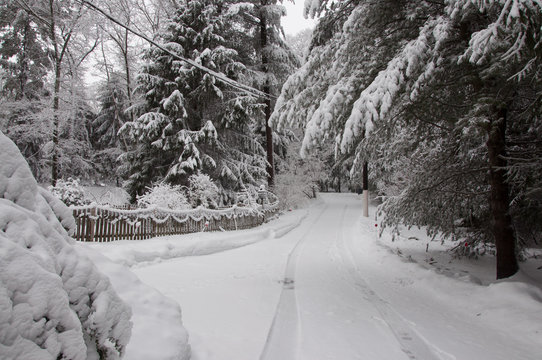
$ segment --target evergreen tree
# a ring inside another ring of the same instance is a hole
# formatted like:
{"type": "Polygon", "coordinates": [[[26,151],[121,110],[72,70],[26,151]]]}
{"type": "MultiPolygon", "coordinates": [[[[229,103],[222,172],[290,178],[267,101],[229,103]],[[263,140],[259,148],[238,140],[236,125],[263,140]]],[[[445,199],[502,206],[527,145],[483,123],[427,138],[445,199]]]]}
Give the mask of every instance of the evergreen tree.
{"type": "Polygon", "coordinates": [[[50,138],[47,123],[39,121],[47,111],[48,92],[46,86],[46,76],[52,65],[47,55],[46,43],[31,17],[13,1],[5,1],[0,4],[0,129],[15,142],[29,164],[36,178],[41,182],[48,178],[43,172],[46,167],[44,146],[50,138]]]}
{"type": "Polygon", "coordinates": [[[286,131],[282,132],[271,128],[269,121],[275,103],[272,99],[280,90],[287,76],[298,66],[299,62],[295,55],[285,43],[281,23],[281,18],[286,12],[281,0],[253,0],[251,1],[234,1],[229,10],[232,20],[242,31],[235,35],[236,43],[245,45],[239,51],[243,62],[251,72],[250,85],[260,89],[270,96],[262,102],[263,117],[259,122],[266,149],[267,161],[268,185],[272,188],[275,168],[273,153],[283,154],[286,150],[288,143],[292,136],[292,132],[286,131]]]}
{"type": "MultiPolygon", "coordinates": [[[[150,49],[147,53],[147,62],[137,79],[138,83],[136,90],[144,95],[144,103],[135,105],[134,109],[141,114],[135,121],[127,123],[122,130],[132,142],[134,147],[125,157],[125,171],[129,175],[128,190],[134,197],[142,192],[147,185],[164,178],[169,182],[186,184],[188,176],[200,170],[211,175],[220,182],[223,197],[227,200],[235,190],[246,183],[258,183],[265,174],[265,160],[261,146],[254,135],[255,127],[252,116],[259,111],[260,106],[256,99],[233,90],[216,81],[212,76],[181,62],[158,49],[150,49]]],[[[248,69],[238,60],[240,54],[229,45],[234,41],[225,37],[234,31],[226,20],[228,13],[222,1],[203,0],[199,1],[178,2],[178,7],[165,32],[160,35],[161,40],[170,51],[191,59],[215,71],[240,80],[248,69]]]]}
{"type": "Polygon", "coordinates": [[[92,136],[95,149],[101,149],[115,147],[120,147],[122,143],[121,138],[117,135],[120,128],[128,121],[128,117],[126,113],[128,98],[123,80],[119,74],[113,73],[109,81],[103,84],[100,89],[98,95],[98,99],[101,109],[99,113],[92,123],[92,136]]]}
{"type": "Polygon", "coordinates": [[[98,100],[100,103],[100,112],[93,120],[90,127],[90,139],[94,150],[93,157],[93,161],[96,166],[96,172],[105,180],[111,180],[113,175],[119,176],[117,169],[119,165],[118,158],[127,150],[126,142],[118,133],[120,129],[129,119],[126,109],[128,108],[129,99],[126,92],[127,90],[125,82],[121,74],[114,72],[109,76],[109,81],[104,82],[98,91],[98,100]]]}
{"type": "MultiPolygon", "coordinates": [[[[518,269],[516,257],[516,236],[523,236],[525,223],[518,215],[538,209],[539,215],[542,204],[539,194],[540,181],[535,179],[542,165],[534,160],[540,153],[540,144],[533,139],[540,136],[540,80],[540,32],[542,21],[542,10],[538,2],[529,0],[483,1],[456,0],[443,3],[428,1],[361,1],[344,3],[310,2],[307,10],[327,12],[316,31],[309,60],[300,71],[289,79],[283,91],[273,120],[279,125],[293,122],[300,117],[306,129],[303,151],[307,151],[322,138],[335,138],[342,151],[352,155],[358,167],[367,159],[372,166],[372,174],[380,179],[382,185],[396,183],[395,189],[389,189],[384,207],[387,224],[425,225],[434,234],[462,235],[461,230],[470,229],[471,238],[494,240],[497,248],[497,278],[512,276],[518,269]]],[[[540,237],[540,226],[535,225],[528,230],[540,237]]]]}
{"type": "Polygon", "coordinates": [[[0,64],[2,79],[0,83],[2,98],[8,100],[20,100],[24,98],[34,100],[43,95],[46,75],[51,66],[47,53],[46,45],[31,18],[27,13],[16,6],[13,1],[4,1],[0,6],[0,64]]]}

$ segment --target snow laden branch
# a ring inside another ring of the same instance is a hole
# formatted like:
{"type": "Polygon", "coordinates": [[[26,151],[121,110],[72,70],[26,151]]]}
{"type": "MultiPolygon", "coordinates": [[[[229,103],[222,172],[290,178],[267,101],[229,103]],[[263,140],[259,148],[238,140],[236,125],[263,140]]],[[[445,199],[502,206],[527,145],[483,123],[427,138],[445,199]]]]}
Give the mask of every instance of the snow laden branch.
{"type": "Polygon", "coordinates": [[[369,86],[364,89],[359,97],[354,103],[350,116],[346,121],[341,143],[341,150],[345,152],[365,133],[370,133],[374,126],[374,122],[384,118],[388,116],[395,100],[405,92],[409,93],[410,100],[415,100],[419,88],[435,71],[435,64],[438,60],[438,50],[447,37],[447,33],[451,25],[445,17],[439,17],[426,23],[417,38],[409,42],[398,55],[389,62],[386,69],[380,72],[369,86]]]}
{"type": "Polygon", "coordinates": [[[467,7],[473,7],[481,13],[491,11],[498,11],[498,17],[486,27],[472,35],[467,49],[459,61],[468,61],[473,64],[482,65],[493,62],[496,57],[499,62],[515,61],[528,58],[523,67],[512,77],[521,80],[535,67],[535,62],[539,61],[541,44],[541,27],[536,25],[542,24],[542,3],[538,0],[510,0],[502,1],[488,0],[484,1],[466,0],[451,2],[448,11],[451,19],[458,21],[467,7]]]}

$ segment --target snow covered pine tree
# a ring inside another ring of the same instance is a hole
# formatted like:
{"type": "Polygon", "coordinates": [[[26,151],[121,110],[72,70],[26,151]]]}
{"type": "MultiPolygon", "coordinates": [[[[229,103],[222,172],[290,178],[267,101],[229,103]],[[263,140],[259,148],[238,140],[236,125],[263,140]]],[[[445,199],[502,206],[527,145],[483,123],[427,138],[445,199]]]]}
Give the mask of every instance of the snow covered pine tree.
{"type": "MultiPolygon", "coordinates": [[[[257,99],[217,82],[214,77],[176,59],[155,48],[147,50],[147,62],[137,79],[138,85],[136,90],[144,95],[144,103],[134,105],[134,109],[141,114],[138,119],[125,125],[121,131],[132,140],[133,148],[125,157],[125,170],[129,177],[129,191],[133,197],[141,193],[146,186],[155,181],[163,179],[175,183],[187,184],[188,176],[200,170],[218,180],[224,202],[241,184],[257,184],[266,174],[265,153],[254,132],[256,128],[253,120],[260,111],[261,106],[257,99]]],[[[233,47],[239,44],[240,29],[233,26],[231,19],[235,14],[229,11],[227,2],[207,0],[200,1],[178,2],[175,14],[160,38],[169,50],[241,82],[245,81],[250,72],[240,60],[241,56],[233,47]]]]}

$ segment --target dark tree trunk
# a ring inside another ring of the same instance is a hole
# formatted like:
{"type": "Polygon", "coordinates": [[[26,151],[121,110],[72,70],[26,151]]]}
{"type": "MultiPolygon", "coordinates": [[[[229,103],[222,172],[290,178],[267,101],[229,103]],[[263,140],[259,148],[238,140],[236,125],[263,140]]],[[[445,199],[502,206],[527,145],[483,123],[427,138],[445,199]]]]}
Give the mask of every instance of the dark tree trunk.
{"type": "Polygon", "coordinates": [[[19,93],[16,94],[15,99],[20,100],[25,97],[25,89],[28,78],[28,71],[29,71],[28,67],[27,48],[30,26],[28,20],[25,25],[24,30],[22,42],[22,46],[20,66],[20,72],[18,76],[19,84],[19,93]]]}
{"type": "Polygon", "coordinates": [[[73,28],[64,35],[61,36],[62,42],[59,44],[56,33],[57,30],[54,4],[54,0],[49,0],[49,13],[50,17],[48,27],[49,25],[49,34],[53,47],[54,64],[55,68],[55,74],[53,98],[53,121],[52,138],[53,146],[51,160],[51,179],[52,185],[56,185],[58,179],[59,167],[59,158],[58,154],[60,121],[58,112],[59,112],[60,91],[62,70],[62,62],[72,35],[73,28]],[[61,46],[59,50],[59,45],[61,46]]]}
{"type": "Polygon", "coordinates": [[[58,162],[59,130],[59,117],[58,119],[60,88],[60,78],[61,74],[60,69],[60,65],[58,62],[55,66],[55,77],[53,99],[53,114],[52,135],[53,149],[52,147],[51,170],[51,181],[53,186],[55,186],[57,182],[58,178],[58,162]]]}
{"type": "Polygon", "coordinates": [[[368,171],[368,163],[364,162],[363,166],[362,181],[363,204],[363,209],[362,213],[364,217],[369,217],[369,192],[368,171]]]}
{"type": "MultiPolygon", "coordinates": [[[[269,125],[269,121],[271,114],[271,101],[268,96],[265,100],[265,122],[266,144],[266,148],[268,167],[267,165],[268,181],[268,187],[273,189],[274,181],[274,170],[273,147],[272,129],[269,125]]],[[[262,63],[262,71],[266,74],[266,78],[263,91],[266,95],[270,95],[271,91],[267,75],[269,71],[268,62],[268,57],[266,52],[267,42],[267,20],[262,9],[260,13],[260,44],[262,63]]],[[[261,5],[263,6],[267,5],[267,0],[262,0],[261,5]]]]}
{"type": "MultiPolygon", "coordinates": [[[[124,59],[124,63],[126,78],[126,89],[127,93],[128,105],[130,108],[132,105],[131,82],[131,76],[129,56],[128,39],[128,31],[126,28],[124,35],[124,39],[125,49],[122,50],[124,59]]],[[[134,120],[132,111],[131,110],[129,114],[128,114],[130,121],[134,120]]]]}
{"type": "Polygon", "coordinates": [[[51,181],[53,186],[56,185],[58,178],[58,156],[59,134],[59,122],[58,113],[59,107],[61,66],[63,54],[63,50],[59,52],[56,34],[56,29],[54,4],[54,0],[49,0],[50,22],[49,26],[50,36],[54,49],[54,65],[55,73],[53,97],[53,113],[52,136],[52,141],[53,145],[51,157],[51,181]]]}
{"type": "Polygon", "coordinates": [[[511,217],[509,211],[509,190],[506,178],[505,141],[507,109],[503,108],[496,112],[497,118],[491,120],[488,131],[488,138],[487,143],[489,163],[489,178],[491,190],[490,202],[493,220],[493,233],[495,240],[497,255],[497,279],[507,278],[515,274],[519,270],[516,254],[516,241],[512,226],[511,217]]]}
{"type": "MultiPolygon", "coordinates": [[[[268,165],[267,169],[268,175],[268,186],[270,189],[273,188],[274,182],[274,157],[273,159],[274,154],[272,134],[272,130],[269,124],[269,120],[271,115],[271,101],[268,97],[265,102],[265,111],[266,133],[266,149],[268,165]]],[[[265,86],[263,91],[267,94],[270,94],[269,86],[265,86]]]]}

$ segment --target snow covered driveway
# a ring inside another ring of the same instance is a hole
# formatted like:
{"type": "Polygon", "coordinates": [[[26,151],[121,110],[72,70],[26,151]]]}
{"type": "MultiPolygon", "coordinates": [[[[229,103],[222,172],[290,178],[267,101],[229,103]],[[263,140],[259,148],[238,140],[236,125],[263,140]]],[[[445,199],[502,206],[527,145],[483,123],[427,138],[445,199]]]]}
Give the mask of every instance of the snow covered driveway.
{"type": "MultiPolygon", "coordinates": [[[[184,323],[189,333],[194,360],[290,360],[360,359],[479,360],[539,360],[542,353],[542,293],[538,287],[514,280],[496,282],[487,286],[474,283],[467,277],[446,276],[397,256],[377,237],[373,220],[361,218],[361,198],[350,194],[322,194],[322,201],[312,206],[297,227],[288,227],[289,232],[273,230],[274,223],[266,224],[264,229],[211,235],[217,238],[237,236],[240,242],[260,231],[273,234],[247,246],[203,256],[189,256],[133,268],[134,272],[144,281],[180,303],[182,307],[184,323]]],[[[167,240],[182,242],[184,237],[167,240]]]]}
{"type": "Polygon", "coordinates": [[[377,234],[365,230],[361,237],[358,219],[361,212],[359,200],[349,195],[324,195],[325,205],[313,214],[311,227],[301,237],[297,247],[292,253],[288,262],[281,301],[262,359],[404,359],[438,359],[430,347],[393,308],[376,294],[363,278],[363,273],[357,268],[352,249],[352,242],[365,241],[377,234]]]}

